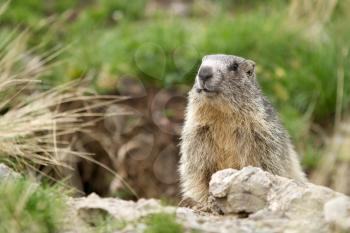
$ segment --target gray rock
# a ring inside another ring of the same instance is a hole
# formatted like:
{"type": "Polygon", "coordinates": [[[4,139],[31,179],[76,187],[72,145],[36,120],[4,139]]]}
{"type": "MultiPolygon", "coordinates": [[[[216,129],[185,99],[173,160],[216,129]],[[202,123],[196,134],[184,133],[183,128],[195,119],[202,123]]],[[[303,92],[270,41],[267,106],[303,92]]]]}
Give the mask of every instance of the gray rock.
{"type": "MultiPolygon", "coordinates": [[[[347,197],[328,188],[309,183],[305,183],[273,175],[259,168],[251,167],[246,167],[241,170],[234,173],[224,170],[217,173],[230,174],[221,181],[215,180],[223,175],[218,174],[214,174],[210,183],[210,189],[211,197],[224,214],[237,214],[244,212],[250,214],[248,218],[258,222],[262,221],[277,220],[287,220],[283,225],[284,230],[289,232],[331,232],[330,223],[325,219],[324,212],[324,207],[327,202],[334,198],[342,197],[343,198],[347,197]]],[[[329,213],[328,216],[333,216],[329,213]]]]}
{"type": "Polygon", "coordinates": [[[109,216],[127,223],[116,232],[144,232],[146,226],[142,219],[150,214],[161,213],[173,214],[175,221],[183,225],[186,232],[237,232],[250,233],[257,232],[265,233],[284,232],[293,233],[302,232],[313,233],[332,232],[339,229],[343,232],[348,232],[350,228],[350,216],[349,212],[350,204],[349,197],[326,188],[309,183],[303,183],[273,175],[258,168],[247,167],[240,170],[228,169],[220,171],[214,174],[210,183],[210,197],[213,202],[225,215],[217,215],[195,211],[191,209],[168,206],[163,206],[159,201],[152,199],[148,200],[142,199],[136,202],[120,200],[115,198],[101,198],[94,194],[84,198],[76,198],[71,200],[72,212],[83,222],[88,225],[99,216],[109,216]]]}
{"type": "Polygon", "coordinates": [[[0,163],[0,180],[7,179],[17,178],[20,177],[20,174],[14,171],[6,165],[2,163],[0,163]]]}
{"type": "Polygon", "coordinates": [[[108,213],[110,216],[127,221],[133,221],[145,216],[161,212],[164,213],[175,213],[175,207],[162,206],[158,200],[152,199],[147,200],[145,199],[141,199],[136,202],[131,201],[127,201],[116,198],[101,198],[96,194],[92,193],[87,197],[75,198],[72,204],[73,208],[77,211],[79,215],[86,216],[90,213],[92,213],[95,215],[96,212],[104,213],[104,214],[108,213]]]}
{"type": "Polygon", "coordinates": [[[340,232],[345,232],[345,231],[350,229],[350,198],[345,196],[339,196],[341,197],[334,198],[328,201],[324,206],[324,213],[325,221],[329,223],[336,229],[340,232]]]}
{"type": "Polygon", "coordinates": [[[229,169],[218,172],[213,175],[210,184],[210,193],[216,200],[218,207],[226,214],[239,213],[244,212],[249,213],[253,213],[263,208],[267,205],[267,195],[271,185],[271,179],[267,176],[260,176],[260,170],[256,170],[256,168],[251,167],[247,167],[238,172],[237,170],[229,169]]]}

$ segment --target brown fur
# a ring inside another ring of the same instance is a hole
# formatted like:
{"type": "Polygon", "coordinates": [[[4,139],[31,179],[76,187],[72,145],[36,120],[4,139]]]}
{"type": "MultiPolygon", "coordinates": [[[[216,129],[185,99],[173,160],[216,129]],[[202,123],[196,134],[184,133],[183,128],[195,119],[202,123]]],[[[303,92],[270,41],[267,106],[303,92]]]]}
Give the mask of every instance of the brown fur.
{"type": "Polygon", "coordinates": [[[239,57],[224,55],[211,55],[204,58],[202,66],[210,64],[214,70],[213,76],[206,84],[201,83],[197,75],[195,84],[189,95],[189,102],[187,107],[186,118],[182,134],[181,149],[180,172],[182,191],[185,198],[190,198],[201,203],[206,203],[208,196],[208,187],[211,176],[216,171],[227,168],[241,169],[246,166],[257,166],[274,174],[305,181],[305,177],[300,167],[297,155],[293,148],[287,133],[281,125],[272,107],[262,94],[255,78],[254,63],[239,57]],[[236,61],[240,67],[233,71],[226,68],[236,61]],[[205,87],[214,91],[210,93],[205,93],[201,90],[205,87]]]}

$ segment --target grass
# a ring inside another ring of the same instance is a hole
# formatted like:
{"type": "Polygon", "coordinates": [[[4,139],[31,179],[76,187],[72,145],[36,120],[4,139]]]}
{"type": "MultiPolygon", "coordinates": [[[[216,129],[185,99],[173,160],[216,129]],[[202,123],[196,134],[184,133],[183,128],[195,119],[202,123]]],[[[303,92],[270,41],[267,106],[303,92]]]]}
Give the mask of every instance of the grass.
{"type": "Polygon", "coordinates": [[[0,105],[0,110],[2,114],[0,118],[0,156],[7,158],[11,157],[16,160],[29,166],[40,165],[63,165],[59,159],[58,154],[62,152],[74,154],[78,154],[69,149],[64,143],[57,140],[58,136],[66,135],[77,131],[87,124],[80,123],[80,117],[84,116],[82,109],[62,110],[58,108],[61,104],[76,101],[82,98],[88,99],[92,97],[84,97],[79,90],[72,92],[73,85],[69,84],[46,91],[40,92],[35,92],[37,90],[38,77],[44,73],[50,67],[46,64],[52,59],[53,54],[43,57],[39,57],[34,54],[32,50],[26,50],[26,33],[17,35],[15,34],[8,36],[7,40],[3,40],[0,49],[0,94],[1,98],[0,105]],[[28,92],[33,92],[29,97],[28,92]]]}
{"type": "Polygon", "coordinates": [[[184,232],[183,226],[175,221],[176,217],[174,214],[162,213],[158,213],[149,216],[145,219],[145,223],[147,226],[145,230],[145,233],[180,233],[184,232]]]}
{"type": "MultiPolygon", "coordinates": [[[[70,227],[73,222],[69,222],[72,218],[67,218],[68,208],[66,204],[68,193],[62,187],[36,183],[35,181],[25,177],[21,177],[14,179],[0,180],[0,232],[16,233],[25,232],[42,233],[57,232],[61,231],[64,227],[70,227]]],[[[146,225],[145,233],[180,233],[184,232],[183,226],[175,221],[176,217],[174,214],[164,213],[158,213],[147,216],[143,221],[146,225]]],[[[112,232],[125,228],[127,222],[113,218],[102,213],[91,214],[91,220],[84,219],[89,225],[92,232],[112,232]]]]}
{"type": "Polygon", "coordinates": [[[79,86],[79,82],[70,82],[46,89],[44,85],[37,85],[41,83],[39,78],[48,73],[55,64],[54,59],[60,51],[50,50],[40,56],[36,48],[27,48],[28,33],[13,31],[7,35],[3,35],[0,45],[0,119],[0,160],[15,164],[18,169],[27,168],[39,172],[38,167],[49,166],[55,168],[64,166],[68,168],[67,157],[72,156],[87,158],[86,153],[71,151],[69,142],[62,140],[63,137],[85,129],[106,115],[95,110],[118,101],[118,97],[100,96],[87,88],[79,86]],[[78,103],[84,101],[84,105],[75,105],[69,108],[61,107],[68,104],[78,103]]]}
{"type": "MultiPolygon", "coordinates": [[[[56,171],[63,167],[70,167],[66,162],[66,156],[74,156],[89,159],[87,155],[81,152],[72,151],[69,146],[69,142],[61,140],[62,136],[66,136],[81,130],[91,125],[103,115],[92,110],[117,102],[117,98],[97,96],[74,83],[63,84],[43,91],[43,86],[39,86],[39,77],[52,68],[52,59],[57,55],[51,51],[39,57],[35,48],[27,49],[26,44],[28,34],[15,32],[2,39],[0,46],[0,110],[1,114],[0,121],[0,161],[8,164],[18,170],[29,170],[47,176],[42,170],[44,167],[51,168],[56,171]],[[84,100],[87,105],[80,107],[60,108],[65,104],[84,100]],[[91,117],[83,121],[84,117],[91,117]]],[[[65,212],[65,198],[66,192],[56,186],[41,185],[26,178],[4,181],[0,179],[0,232],[41,232],[57,232],[62,229],[62,223],[65,212]]],[[[117,178],[118,174],[113,173],[117,178]]]]}
{"type": "Polygon", "coordinates": [[[107,216],[107,217],[96,219],[95,218],[96,224],[93,229],[93,232],[98,233],[109,233],[116,232],[119,230],[121,230],[126,227],[127,224],[128,223],[122,220],[116,219],[113,217],[107,216]]]}
{"type": "Polygon", "coordinates": [[[26,178],[20,178],[20,179],[8,181],[0,180],[0,197],[1,201],[0,206],[0,231],[3,232],[15,233],[26,232],[41,233],[56,232],[60,229],[63,219],[65,211],[64,194],[60,188],[44,185],[37,184],[26,178]]]}

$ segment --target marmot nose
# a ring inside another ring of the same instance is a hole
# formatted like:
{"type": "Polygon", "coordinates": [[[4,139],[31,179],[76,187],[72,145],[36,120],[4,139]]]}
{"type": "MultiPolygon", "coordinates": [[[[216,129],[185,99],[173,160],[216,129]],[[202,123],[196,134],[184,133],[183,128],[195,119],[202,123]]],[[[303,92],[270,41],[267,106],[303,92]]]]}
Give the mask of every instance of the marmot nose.
{"type": "Polygon", "coordinates": [[[204,82],[211,78],[213,76],[213,72],[212,68],[208,66],[203,66],[205,67],[201,67],[198,74],[199,78],[204,82]]]}

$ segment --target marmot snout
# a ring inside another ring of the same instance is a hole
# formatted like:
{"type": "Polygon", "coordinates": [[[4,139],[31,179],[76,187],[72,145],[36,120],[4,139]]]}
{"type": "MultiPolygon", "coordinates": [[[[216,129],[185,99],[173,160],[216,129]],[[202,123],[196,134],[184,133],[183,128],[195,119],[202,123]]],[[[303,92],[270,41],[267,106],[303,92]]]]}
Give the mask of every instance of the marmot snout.
{"type": "Polygon", "coordinates": [[[203,203],[207,201],[209,180],[212,174],[221,169],[230,168],[240,169],[249,165],[259,167],[274,174],[305,181],[305,176],[301,169],[297,155],[292,145],[288,134],[281,124],[271,104],[262,93],[256,79],[254,62],[240,57],[228,55],[210,55],[204,57],[195,80],[194,86],[189,94],[186,117],[181,140],[181,158],[179,167],[183,196],[203,203]]]}

